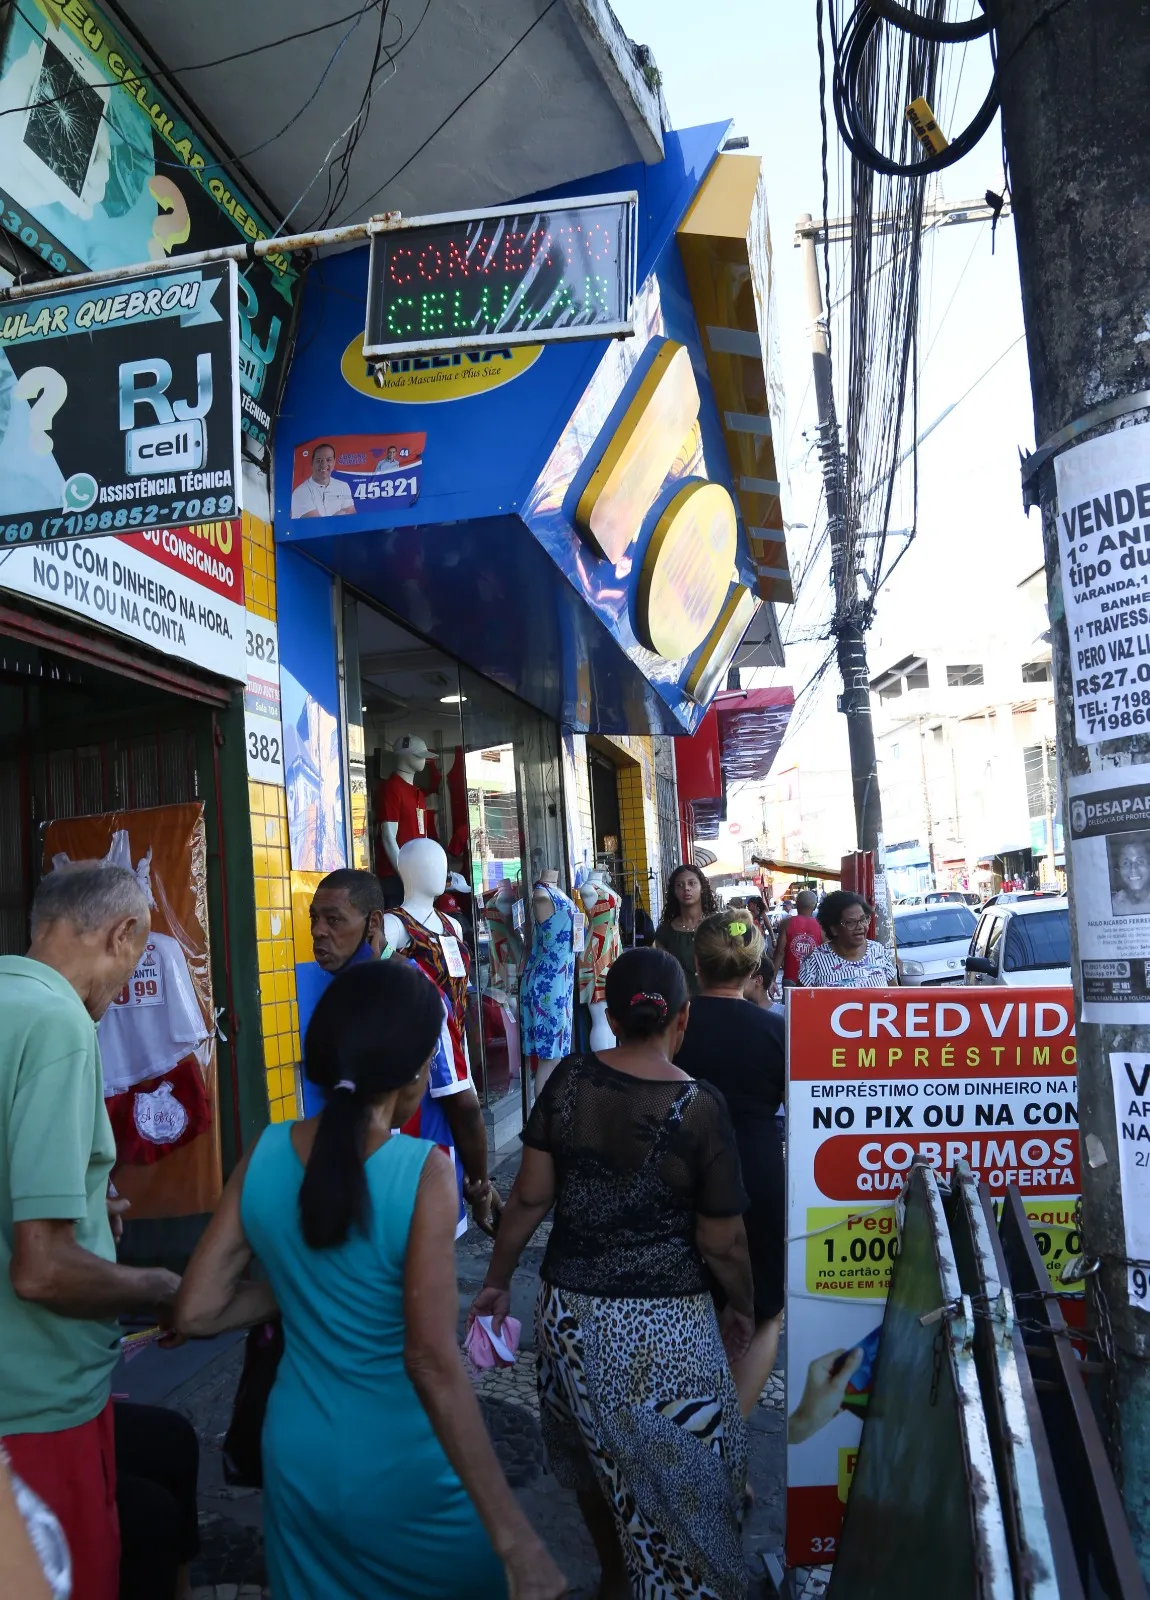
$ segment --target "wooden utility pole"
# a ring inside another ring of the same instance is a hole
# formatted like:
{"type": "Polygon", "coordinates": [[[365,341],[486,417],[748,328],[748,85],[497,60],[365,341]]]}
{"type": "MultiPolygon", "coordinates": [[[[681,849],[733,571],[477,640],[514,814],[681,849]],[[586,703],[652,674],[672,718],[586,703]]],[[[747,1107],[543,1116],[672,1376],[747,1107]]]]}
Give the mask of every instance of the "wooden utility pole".
{"type": "MultiPolygon", "coordinates": [[[[1114,1459],[1143,1572],[1150,1578],[1150,1312],[1130,1300],[1123,1215],[1123,1190],[1111,1057],[1150,1051],[1150,1002],[1121,1006],[1130,1023],[1082,1022],[1081,908],[1098,886],[1076,876],[1069,799],[1085,774],[1119,774],[1150,762],[1150,735],[1104,719],[1116,737],[1101,740],[1075,707],[1076,682],[1083,676],[1067,626],[1074,545],[1060,549],[1053,456],[1066,449],[1129,427],[1140,436],[1123,442],[1143,455],[1136,477],[1150,485],[1150,329],[1146,275],[1150,249],[1150,6],[1145,0],[994,0],[1004,136],[1012,193],[1038,452],[1023,466],[1028,493],[1042,508],[1055,678],[1055,698],[1072,917],[1082,1158],[1082,1249],[1102,1266],[1091,1282],[1097,1326],[1112,1377],[1111,1418],[1114,1459]]],[[[1129,942],[1131,924],[1115,917],[1111,934],[1129,942]]],[[[1137,979],[1142,961],[1129,962],[1137,979]]]]}

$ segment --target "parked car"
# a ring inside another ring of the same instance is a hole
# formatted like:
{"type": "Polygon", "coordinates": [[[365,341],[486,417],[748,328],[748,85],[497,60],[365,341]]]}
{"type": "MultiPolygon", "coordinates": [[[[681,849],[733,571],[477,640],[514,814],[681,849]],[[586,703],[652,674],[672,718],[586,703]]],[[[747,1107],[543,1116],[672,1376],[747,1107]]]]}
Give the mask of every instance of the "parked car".
{"type": "Polygon", "coordinates": [[[976,908],[981,904],[980,898],[977,894],[964,891],[952,890],[936,891],[927,892],[923,901],[927,905],[950,904],[961,904],[976,908]]]}
{"type": "Polygon", "coordinates": [[[1061,897],[1061,890],[1022,890],[1002,891],[986,900],[983,905],[983,910],[995,905],[1019,903],[1039,899],[1056,899],[1061,897]]]}
{"type": "Polygon", "coordinates": [[[975,914],[965,905],[945,904],[905,909],[895,908],[894,925],[900,983],[913,986],[964,982],[964,963],[977,922],[975,914]]]}
{"type": "Polygon", "coordinates": [[[896,900],[894,904],[894,909],[914,907],[920,907],[925,903],[922,894],[906,896],[896,900]]]}
{"type": "Polygon", "coordinates": [[[1014,986],[1071,986],[1069,909],[1065,897],[1037,896],[984,908],[965,960],[966,983],[1014,986]]]}

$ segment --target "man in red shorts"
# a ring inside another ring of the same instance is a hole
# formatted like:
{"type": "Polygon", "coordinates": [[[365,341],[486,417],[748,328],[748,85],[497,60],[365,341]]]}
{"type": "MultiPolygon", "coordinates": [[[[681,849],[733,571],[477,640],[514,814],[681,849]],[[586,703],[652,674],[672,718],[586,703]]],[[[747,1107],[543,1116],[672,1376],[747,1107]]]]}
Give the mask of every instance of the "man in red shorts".
{"type": "Polygon", "coordinates": [[[108,1179],[116,1154],[105,1105],[96,1024],[137,965],[150,929],[149,903],[131,871],[90,861],[58,869],[42,879],[33,902],[29,956],[0,958],[0,1432],[14,1471],[55,1511],[69,1542],[73,1573],[72,1600],[116,1600],[119,1584],[119,1550],[110,1377],[119,1346],[117,1314],[170,1303],[180,1280],[165,1270],[118,1266],[108,1208],[108,1179]]]}

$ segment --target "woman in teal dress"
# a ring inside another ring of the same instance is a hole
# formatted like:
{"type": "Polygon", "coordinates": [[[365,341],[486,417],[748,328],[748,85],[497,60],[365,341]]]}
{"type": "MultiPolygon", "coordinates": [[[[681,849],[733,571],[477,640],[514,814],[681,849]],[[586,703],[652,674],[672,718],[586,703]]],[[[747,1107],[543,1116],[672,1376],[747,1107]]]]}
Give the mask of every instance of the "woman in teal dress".
{"type": "Polygon", "coordinates": [[[265,1551],[273,1600],[504,1600],[554,1600],[566,1584],[518,1507],[500,1468],[459,1355],[454,1250],[457,1198],[451,1163],[434,1145],[394,1133],[420,1102],[442,1019],[441,997],[427,978],[406,963],[373,961],[344,971],[320,997],[304,1046],[308,1078],[330,1094],[321,1116],[267,1128],[237,1168],[185,1274],[176,1309],[177,1329],[202,1338],[282,1314],[286,1345],[269,1401],[263,1435],[265,1551]],[[254,1254],[268,1282],[244,1279],[254,1254]]]}

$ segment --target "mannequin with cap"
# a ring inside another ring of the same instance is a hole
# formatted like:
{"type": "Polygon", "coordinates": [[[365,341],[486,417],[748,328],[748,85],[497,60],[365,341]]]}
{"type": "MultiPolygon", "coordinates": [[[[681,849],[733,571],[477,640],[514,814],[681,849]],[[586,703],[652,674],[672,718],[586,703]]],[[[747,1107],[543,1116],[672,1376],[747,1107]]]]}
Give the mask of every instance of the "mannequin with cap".
{"type": "Polygon", "coordinates": [[[426,765],[429,753],[427,743],[417,735],[404,735],[393,746],[397,769],[378,787],[378,807],[380,814],[380,840],[383,851],[393,870],[399,872],[399,852],[410,841],[427,838],[428,832],[427,818],[428,800],[415,783],[415,777],[426,765]]]}

